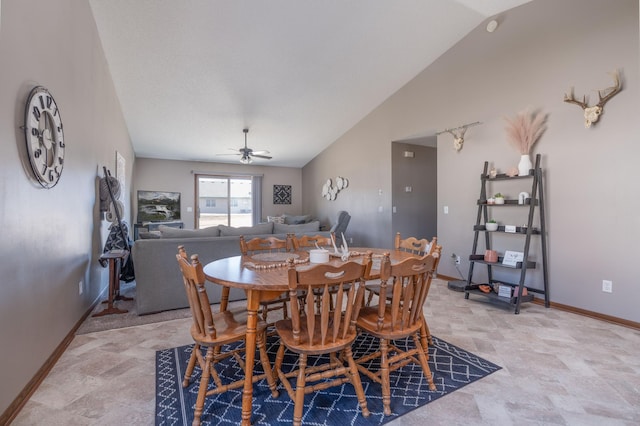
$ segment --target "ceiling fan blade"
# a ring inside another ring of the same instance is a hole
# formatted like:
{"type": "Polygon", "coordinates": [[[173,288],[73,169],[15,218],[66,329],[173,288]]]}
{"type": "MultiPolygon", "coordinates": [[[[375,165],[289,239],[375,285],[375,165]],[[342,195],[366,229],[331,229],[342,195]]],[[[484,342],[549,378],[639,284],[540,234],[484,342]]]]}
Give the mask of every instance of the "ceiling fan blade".
{"type": "Polygon", "coordinates": [[[267,150],[252,150],[252,154],[255,155],[265,155],[271,153],[267,150]]]}
{"type": "Polygon", "coordinates": [[[218,154],[214,154],[217,156],[221,156],[238,155],[243,155],[240,153],[220,153],[218,154]]]}
{"type": "Polygon", "coordinates": [[[259,155],[255,154],[255,151],[251,156],[253,157],[265,159],[272,159],[272,157],[271,156],[259,155]]]}

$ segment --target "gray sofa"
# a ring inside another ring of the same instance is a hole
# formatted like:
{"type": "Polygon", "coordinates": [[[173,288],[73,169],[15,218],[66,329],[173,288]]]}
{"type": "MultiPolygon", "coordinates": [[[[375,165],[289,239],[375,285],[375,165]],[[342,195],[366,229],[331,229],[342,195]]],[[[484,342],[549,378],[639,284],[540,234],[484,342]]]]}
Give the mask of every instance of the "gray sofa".
{"type": "MultiPolygon", "coordinates": [[[[243,235],[248,238],[273,236],[284,239],[288,233],[322,235],[330,235],[329,231],[319,232],[319,221],[293,225],[273,223],[261,224],[251,227],[234,228],[222,226],[197,230],[189,230],[160,227],[159,231],[136,240],[132,249],[132,258],[134,263],[136,280],[136,297],[137,313],[140,315],[188,307],[188,301],[185,293],[181,274],[175,258],[179,245],[184,245],[188,255],[198,254],[202,265],[221,258],[240,254],[239,236],[243,235]]],[[[220,301],[221,287],[207,282],[207,291],[212,304],[220,301]]],[[[247,298],[242,290],[232,289],[230,293],[230,300],[237,300],[247,298]]]]}

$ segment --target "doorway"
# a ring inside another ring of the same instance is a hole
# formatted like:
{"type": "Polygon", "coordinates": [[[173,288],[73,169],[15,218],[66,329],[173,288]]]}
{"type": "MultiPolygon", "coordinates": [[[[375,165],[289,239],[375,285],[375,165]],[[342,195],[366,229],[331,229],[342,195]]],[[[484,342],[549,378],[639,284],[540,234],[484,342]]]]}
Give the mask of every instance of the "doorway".
{"type": "Polygon", "coordinates": [[[435,136],[392,142],[392,233],[400,232],[402,236],[432,239],[437,233],[437,137],[435,136]]]}

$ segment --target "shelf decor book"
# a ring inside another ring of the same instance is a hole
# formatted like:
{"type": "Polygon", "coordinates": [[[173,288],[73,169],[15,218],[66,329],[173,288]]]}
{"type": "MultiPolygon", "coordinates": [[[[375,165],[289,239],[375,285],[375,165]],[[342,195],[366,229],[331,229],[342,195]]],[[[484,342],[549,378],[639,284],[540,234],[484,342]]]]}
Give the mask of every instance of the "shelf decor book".
{"type": "Polygon", "coordinates": [[[523,262],[524,258],[524,253],[522,252],[508,251],[507,249],[503,258],[502,264],[504,265],[516,267],[518,262],[523,262]]]}

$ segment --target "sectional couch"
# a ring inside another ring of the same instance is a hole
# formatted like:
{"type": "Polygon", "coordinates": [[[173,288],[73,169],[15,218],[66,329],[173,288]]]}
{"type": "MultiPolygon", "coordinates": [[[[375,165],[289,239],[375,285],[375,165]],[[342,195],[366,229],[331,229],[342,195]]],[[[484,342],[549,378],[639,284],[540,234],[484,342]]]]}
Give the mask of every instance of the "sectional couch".
{"type": "MultiPolygon", "coordinates": [[[[218,259],[240,254],[239,239],[241,234],[247,238],[275,236],[284,240],[288,233],[298,234],[329,235],[333,229],[343,228],[341,223],[335,223],[329,231],[320,231],[320,223],[316,221],[299,224],[262,223],[251,227],[241,227],[237,228],[220,225],[215,227],[198,230],[188,230],[160,226],[159,231],[145,235],[141,235],[141,239],[136,240],[132,249],[132,258],[134,263],[136,280],[136,296],[137,314],[142,315],[163,311],[188,307],[188,301],[185,293],[181,274],[175,259],[179,245],[184,245],[188,255],[198,254],[201,263],[205,264],[218,259]]],[[[221,287],[207,282],[207,291],[212,304],[220,301],[221,287]]],[[[230,300],[237,300],[247,298],[242,290],[232,289],[230,293],[230,300]]]]}

